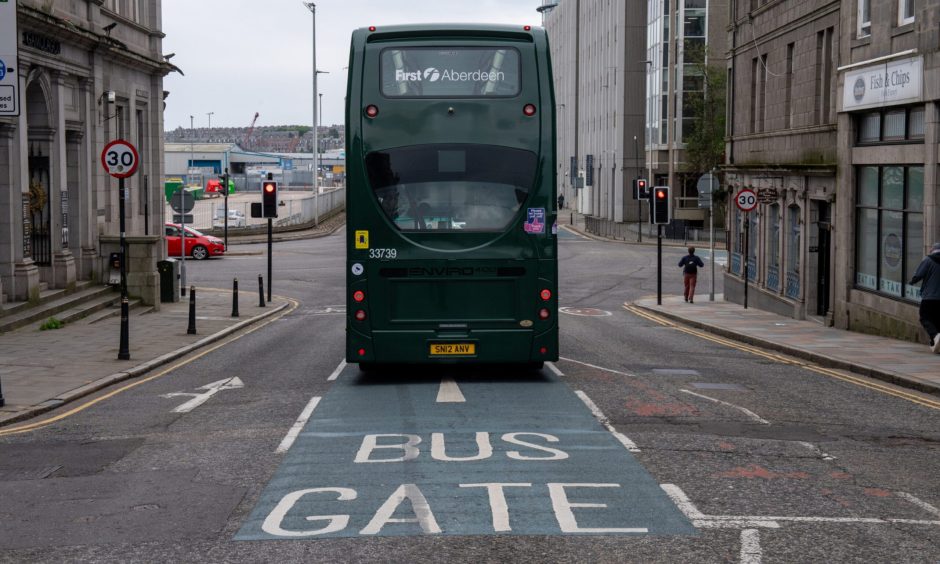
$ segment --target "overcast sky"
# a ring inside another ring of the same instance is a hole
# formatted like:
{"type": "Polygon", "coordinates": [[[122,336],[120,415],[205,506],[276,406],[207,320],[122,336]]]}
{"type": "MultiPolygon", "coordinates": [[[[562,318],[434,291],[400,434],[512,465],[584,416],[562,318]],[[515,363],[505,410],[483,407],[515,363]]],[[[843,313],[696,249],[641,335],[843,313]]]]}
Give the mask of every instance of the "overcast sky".
{"type": "MultiPolygon", "coordinates": [[[[192,114],[194,127],[207,127],[210,117],[212,126],[247,127],[256,111],[260,113],[257,125],[312,124],[312,15],[300,0],[163,0],[163,53],[176,53],[171,62],[184,71],[185,77],[173,72],[164,79],[164,89],[171,93],[166,101],[165,129],[189,128],[192,114]]],[[[323,96],[322,125],[343,124],[346,72],[351,32],[360,27],[407,23],[448,22],[475,22],[541,25],[541,16],[535,11],[543,0],[316,0],[317,67],[328,74],[320,74],[318,87],[323,96]]]]}

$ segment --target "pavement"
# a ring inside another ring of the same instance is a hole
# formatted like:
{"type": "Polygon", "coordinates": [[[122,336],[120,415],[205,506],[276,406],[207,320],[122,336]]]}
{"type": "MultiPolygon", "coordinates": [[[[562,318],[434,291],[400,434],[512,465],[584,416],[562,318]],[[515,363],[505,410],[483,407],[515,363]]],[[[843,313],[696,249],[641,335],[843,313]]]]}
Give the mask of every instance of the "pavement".
{"type": "MultiPolygon", "coordinates": [[[[707,293],[698,297],[694,303],[685,303],[682,296],[664,296],[659,306],[655,297],[639,300],[631,305],[681,324],[693,327],[741,342],[782,353],[826,367],[849,371],[935,395],[940,395],[940,355],[932,353],[927,345],[828,327],[814,320],[799,320],[752,308],[744,309],[742,305],[724,301],[723,295],[717,294],[713,303],[707,293]]],[[[584,222],[580,214],[566,210],[559,215],[561,225],[597,240],[605,239],[584,231],[584,222]]],[[[609,240],[621,244],[633,244],[637,243],[609,240]]],[[[651,241],[644,240],[644,244],[655,244],[655,238],[651,241]]]]}
{"type": "MultiPolygon", "coordinates": [[[[120,314],[101,319],[97,316],[67,324],[63,328],[39,332],[38,324],[0,334],[0,396],[5,401],[0,410],[0,427],[30,419],[68,403],[73,402],[118,382],[138,377],[281,312],[292,305],[292,300],[277,296],[262,309],[256,291],[239,292],[239,317],[232,317],[233,298],[231,290],[196,287],[196,335],[189,335],[189,296],[176,303],[162,303],[158,312],[143,308],[131,309],[128,322],[130,360],[118,360],[120,333],[120,314]]],[[[277,241],[319,237],[330,234],[345,225],[345,214],[340,213],[322,222],[318,227],[304,230],[274,233],[273,239],[277,241]]],[[[267,235],[238,237],[229,232],[230,246],[267,241],[267,235]]],[[[231,249],[227,255],[259,254],[255,251],[231,249]]]]}

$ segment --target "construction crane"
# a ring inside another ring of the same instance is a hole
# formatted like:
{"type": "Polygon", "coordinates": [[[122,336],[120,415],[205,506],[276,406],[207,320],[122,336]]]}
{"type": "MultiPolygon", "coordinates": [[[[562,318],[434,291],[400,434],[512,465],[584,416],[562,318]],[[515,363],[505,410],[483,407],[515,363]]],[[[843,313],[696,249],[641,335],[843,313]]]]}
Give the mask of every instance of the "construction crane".
{"type": "Polygon", "coordinates": [[[248,144],[254,129],[257,120],[259,116],[259,112],[256,112],[249,127],[245,136],[243,140],[243,145],[242,143],[244,149],[248,149],[250,148],[248,144]]]}

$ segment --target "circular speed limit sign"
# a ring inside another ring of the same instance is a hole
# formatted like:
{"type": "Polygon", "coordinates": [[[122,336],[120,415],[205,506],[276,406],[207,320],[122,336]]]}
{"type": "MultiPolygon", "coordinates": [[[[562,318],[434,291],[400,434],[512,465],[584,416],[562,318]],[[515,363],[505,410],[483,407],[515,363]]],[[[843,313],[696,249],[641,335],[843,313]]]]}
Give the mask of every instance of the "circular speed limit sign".
{"type": "Polygon", "coordinates": [[[757,206],[758,202],[758,198],[754,191],[747,189],[742,189],[735,197],[735,203],[740,210],[747,212],[754,210],[757,206]]]}
{"type": "Polygon", "coordinates": [[[135,173],[139,164],[139,156],[135,147],[129,142],[124,140],[118,139],[107,144],[102,152],[101,157],[102,164],[106,172],[113,177],[118,178],[127,178],[135,173]]]}

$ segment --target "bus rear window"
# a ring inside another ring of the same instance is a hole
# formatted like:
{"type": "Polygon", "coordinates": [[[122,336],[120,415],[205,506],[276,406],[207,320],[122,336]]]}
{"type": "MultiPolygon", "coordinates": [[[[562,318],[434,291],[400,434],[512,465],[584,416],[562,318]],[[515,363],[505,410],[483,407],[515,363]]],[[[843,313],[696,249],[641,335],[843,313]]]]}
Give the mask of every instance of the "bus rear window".
{"type": "Polygon", "coordinates": [[[436,98],[509,97],[518,95],[520,91],[520,56],[517,50],[510,48],[416,48],[390,49],[381,51],[382,94],[387,97],[432,97],[436,98]]]}
{"type": "Polygon", "coordinates": [[[439,144],[402,147],[369,153],[365,159],[370,185],[381,208],[392,223],[401,231],[495,232],[504,230],[517,215],[534,183],[537,159],[536,154],[525,150],[499,146],[464,144],[439,144]]]}

